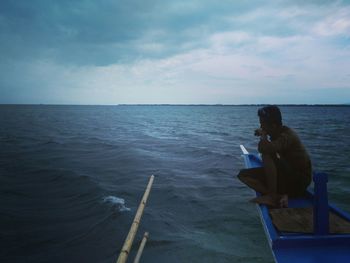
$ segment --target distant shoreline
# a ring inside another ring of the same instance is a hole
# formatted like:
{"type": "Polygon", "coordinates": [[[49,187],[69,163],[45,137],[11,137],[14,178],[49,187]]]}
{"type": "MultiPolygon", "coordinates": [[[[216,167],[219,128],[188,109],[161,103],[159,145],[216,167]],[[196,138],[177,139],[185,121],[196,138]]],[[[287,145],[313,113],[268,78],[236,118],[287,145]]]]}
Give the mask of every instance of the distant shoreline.
{"type": "MultiPolygon", "coordinates": [[[[227,106],[232,107],[232,106],[236,107],[247,106],[265,106],[270,104],[20,104],[12,103],[14,104],[9,103],[11,104],[0,104],[0,106],[220,106],[218,107],[227,106]]],[[[277,106],[300,107],[317,107],[321,106],[334,107],[350,107],[350,103],[346,103],[348,104],[276,104],[277,106]]]]}

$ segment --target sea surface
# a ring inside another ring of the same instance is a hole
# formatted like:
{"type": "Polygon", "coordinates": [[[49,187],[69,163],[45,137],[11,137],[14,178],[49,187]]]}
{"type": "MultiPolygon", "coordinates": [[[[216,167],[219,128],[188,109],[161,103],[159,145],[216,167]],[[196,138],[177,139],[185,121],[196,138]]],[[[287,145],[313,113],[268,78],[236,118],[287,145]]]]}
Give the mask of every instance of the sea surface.
{"type": "MultiPolygon", "coordinates": [[[[273,259],[255,205],[248,202],[254,193],[238,181],[235,174],[244,167],[239,145],[243,143],[250,152],[256,151],[258,139],[253,136],[254,129],[258,127],[257,106],[88,106],[0,105],[0,262],[115,262],[117,258],[151,174],[155,179],[130,256],[132,260],[145,230],[151,234],[140,261],[145,262],[273,262],[273,259]]],[[[311,155],[314,170],[329,172],[329,201],[350,212],[350,107],[318,106],[281,106],[284,122],[297,132],[311,155]]]]}

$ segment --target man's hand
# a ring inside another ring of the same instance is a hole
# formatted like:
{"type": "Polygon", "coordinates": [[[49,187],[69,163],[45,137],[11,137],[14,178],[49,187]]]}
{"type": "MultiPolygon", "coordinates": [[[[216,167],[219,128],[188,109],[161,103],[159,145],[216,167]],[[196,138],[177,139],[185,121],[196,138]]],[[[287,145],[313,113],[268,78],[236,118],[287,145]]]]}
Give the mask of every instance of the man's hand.
{"type": "Polygon", "coordinates": [[[266,136],[267,138],[267,135],[266,131],[265,131],[261,128],[257,129],[256,129],[254,133],[255,136],[260,136],[265,138],[266,136]]]}
{"type": "Polygon", "coordinates": [[[272,144],[267,138],[267,136],[261,136],[261,138],[258,144],[258,150],[259,152],[264,154],[265,153],[269,154],[270,153],[274,153],[275,151],[272,144]]]}
{"type": "Polygon", "coordinates": [[[260,128],[259,128],[255,130],[254,135],[257,136],[261,136],[263,132],[264,131],[260,128]]]}

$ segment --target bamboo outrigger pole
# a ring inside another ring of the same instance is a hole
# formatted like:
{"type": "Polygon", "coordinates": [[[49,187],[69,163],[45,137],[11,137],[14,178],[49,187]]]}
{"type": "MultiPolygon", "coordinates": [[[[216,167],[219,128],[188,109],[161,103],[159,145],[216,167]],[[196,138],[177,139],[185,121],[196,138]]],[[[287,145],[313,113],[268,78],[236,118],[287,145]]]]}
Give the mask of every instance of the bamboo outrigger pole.
{"type": "Polygon", "coordinates": [[[133,222],[131,226],[130,230],[127,236],[122,249],[118,258],[117,263],[125,263],[127,259],[129,253],[136,233],[146,204],[154,179],[154,175],[151,176],[144,194],[139,206],[133,222]]]}
{"type": "Polygon", "coordinates": [[[147,232],[145,232],[144,236],[141,243],[136,256],[133,263],[139,263],[143,250],[149,236],[149,233],[147,232]]]}

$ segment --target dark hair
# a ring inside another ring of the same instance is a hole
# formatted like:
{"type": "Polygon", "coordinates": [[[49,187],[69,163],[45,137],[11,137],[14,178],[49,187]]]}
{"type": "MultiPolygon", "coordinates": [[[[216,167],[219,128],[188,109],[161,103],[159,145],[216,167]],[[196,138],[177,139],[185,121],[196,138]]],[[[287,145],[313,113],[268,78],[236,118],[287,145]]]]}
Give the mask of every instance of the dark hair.
{"type": "Polygon", "coordinates": [[[282,118],[280,110],[277,106],[273,105],[270,105],[263,107],[258,110],[258,116],[264,121],[270,124],[276,124],[282,126],[282,118]]]}

